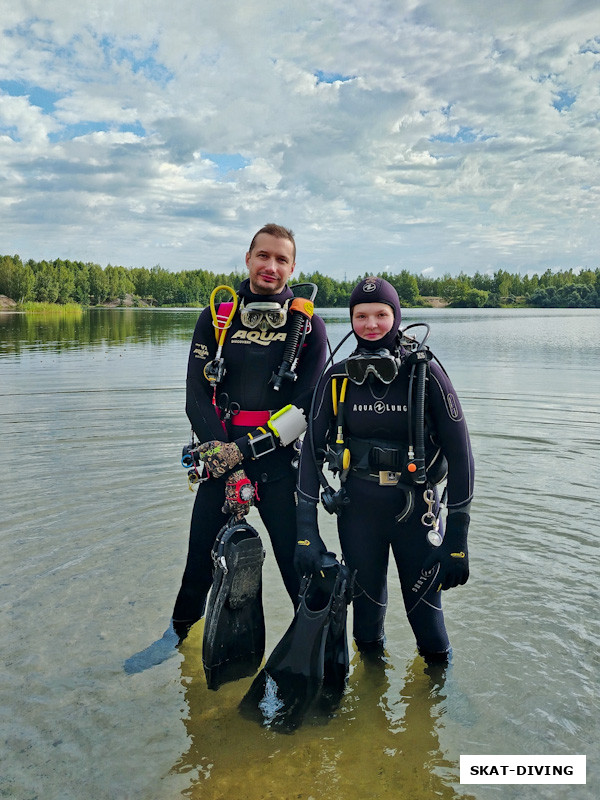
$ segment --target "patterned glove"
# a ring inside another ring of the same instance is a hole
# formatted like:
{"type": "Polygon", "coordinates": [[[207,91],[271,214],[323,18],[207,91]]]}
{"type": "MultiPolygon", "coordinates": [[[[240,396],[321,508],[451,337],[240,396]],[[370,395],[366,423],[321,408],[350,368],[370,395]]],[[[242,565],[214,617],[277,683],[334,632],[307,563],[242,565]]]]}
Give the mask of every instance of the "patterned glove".
{"type": "Polygon", "coordinates": [[[299,498],[296,511],[297,531],[297,541],[294,556],[294,566],[299,576],[317,573],[322,567],[323,555],[328,551],[319,534],[317,518],[317,505],[299,498]]]}
{"type": "Polygon", "coordinates": [[[246,475],[243,469],[237,469],[227,479],[225,490],[225,502],[222,509],[223,513],[233,516],[235,520],[240,520],[247,515],[254,499],[256,494],[255,488],[246,475]]]}
{"type": "Polygon", "coordinates": [[[212,440],[201,444],[198,448],[198,452],[201,459],[205,462],[208,472],[211,477],[218,478],[227,473],[243,460],[243,456],[238,446],[233,442],[221,442],[216,440],[212,440]]]}
{"type": "Polygon", "coordinates": [[[433,548],[431,553],[426,558],[422,566],[422,572],[426,573],[439,564],[439,571],[436,579],[440,589],[450,589],[466,583],[469,576],[469,567],[467,543],[467,536],[470,519],[470,515],[463,512],[455,512],[448,515],[446,522],[446,529],[443,541],[439,547],[433,548]]]}

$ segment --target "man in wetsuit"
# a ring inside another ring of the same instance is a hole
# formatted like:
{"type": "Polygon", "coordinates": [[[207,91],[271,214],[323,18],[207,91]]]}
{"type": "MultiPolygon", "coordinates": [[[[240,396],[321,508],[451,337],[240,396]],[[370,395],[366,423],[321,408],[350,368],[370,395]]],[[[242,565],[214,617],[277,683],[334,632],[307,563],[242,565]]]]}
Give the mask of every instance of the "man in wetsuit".
{"type": "Polygon", "coordinates": [[[290,437],[278,434],[279,419],[267,425],[273,413],[292,403],[294,419],[298,421],[298,408],[308,413],[311,395],[326,359],[326,333],[322,318],[312,315],[308,333],[301,346],[294,380],[286,378],[276,391],[272,378],[280,368],[295,314],[287,309],[294,296],[287,283],[295,268],[296,247],[292,231],[278,225],[268,224],[256,233],[245,257],[249,276],[240,286],[238,307],[227,329],[221,355],[224,359],[225,373],[216,386],[206,379],[218,347],[210,307],[203,310],[196,324],[189,355],[186,389],[186,410],[210,473],[210,479],[199,484],[192,514],[187,562],[173,612],[173,627],[181,642],[192,624],[203,616],[208,592],[212,582],[211,548],[219,531],[232,515],[241,519],[249,507],[239,495],[239,486],[255,487],[254,503],[268,532],[285,587],[293,603],[298,599],[299,579],[292,563],[296,540],[294,442],[284,444],[290,437]],[[261,324],[255,326],[257,315],[263,315],[261,324]]]}
{"type": "MultiPolygon", "coordinates": [[[[446,661],[451,650],[442,612],[441,590],[464,584],[469,576],[467,542],[474,473],[469,435],[460,402],[447,374],[425,349],[406,348],[399,333],[401,310],[396,290],[386,281],[372,276],[358,283],[350,298],[350,313],[358,348],[348,360],[330,367],[316,390],[312,423],[312,438],[317,459],[323,462],[324,455],[342,477],[342,490],[335,496],[341,549],[348,568],[356,571],[354,606],[354,637],[360,651],[382,651],[387,600],[387,577],[390,549],[396,562],[406,611],[420,653],[427,661],[446,661]],[[424,370],[424,418],[420,422],[424,443],[422,460],[414,454],[418,393],[417,364],[424,370]],[[447,476],[447,515],[444,534],[436,485],[447,476]],[[330,457],[337,451],[338,462],[330,457]]],[[[300,573],[317,572],[326,548],[318,533],[317,514],[320,487],[316,461],[306,443],[302,453],[298,490],[298,542],[295,562],[300,573]]]]}

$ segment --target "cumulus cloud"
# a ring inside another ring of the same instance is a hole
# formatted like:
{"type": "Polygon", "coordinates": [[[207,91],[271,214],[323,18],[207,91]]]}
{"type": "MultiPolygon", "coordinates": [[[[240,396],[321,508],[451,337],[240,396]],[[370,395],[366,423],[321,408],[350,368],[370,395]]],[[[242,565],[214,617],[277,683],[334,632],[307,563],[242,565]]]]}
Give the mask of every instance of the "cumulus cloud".
{"type": "Polygon", "coordinates": [[[511,0],[492,6],[471,0],[443,4],[434,0],[318,0],[287,7],[278,2],[209,4],[180,0],[175,9],[159,1],[79,4],[30,0],[7,8],[0,23],[0,154],[4,176],[0,208],[3,251],[33,258],[64,257],[130,266],[160,264],[172,269],[203,267],[228,269],[240,264],[253,230],[271,219],[293,227],[298,237],[298,267],[342,277],[393,267],[429,274],[502,268],[516,271],[597,265],[600,168],[600,11],[592,0],[550,0],[540,5],[511,0]]]}

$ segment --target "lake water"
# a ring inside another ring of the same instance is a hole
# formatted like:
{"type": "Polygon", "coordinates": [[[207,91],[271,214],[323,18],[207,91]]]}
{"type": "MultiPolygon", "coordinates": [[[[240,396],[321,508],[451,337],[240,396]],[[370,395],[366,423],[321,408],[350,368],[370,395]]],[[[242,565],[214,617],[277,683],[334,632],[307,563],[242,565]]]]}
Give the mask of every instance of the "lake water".
{"type": "MultiPolygon", "coordinates": [[[[251,679],[208,691],[201,664],[201,622],[175,656],[142,673],[126,674],[123,662],[159,637],[167,624],[183,570],[193,497],[178,459],[190,432],[184,409],[184,385],[188,348],[197,313],[190,310],[90,310],[75,319],[0,313],[1,648],[2,652],[0,796],[20,800],[118,800],[231,799],[320,800],[495,798],[596,798],[600,781],[598,743],[600,644],[598,544],[600,411],[600,310],[407,310],[404,323],[426,319],[432,326],[429,344],[450,373],[467,415],[478,470],[470,538],[471,578],[466,586],[445,594],[446,620],[455,653],[444,678],[429,676],[416,652],[392,571],[385,668],[366,666],[353,650],[348,689],[337,715],[326,724],[307,724],[288,737],[241,718],[236,708],[251,679]],[[459,785],[459,754],[587,754],[587,786],[459,785]]],[[[265,536],[268,553],[264,571],[268,654],[291,620],[291,610],[265,536]]],[[[348,329],[344,312],[324,312],[334,344],[348,329]]],[[[324,539],[336,550],[335,521],[322,512],[324,539]]],[[[250,519],[263,531],[254,510],[250,519]]]]}

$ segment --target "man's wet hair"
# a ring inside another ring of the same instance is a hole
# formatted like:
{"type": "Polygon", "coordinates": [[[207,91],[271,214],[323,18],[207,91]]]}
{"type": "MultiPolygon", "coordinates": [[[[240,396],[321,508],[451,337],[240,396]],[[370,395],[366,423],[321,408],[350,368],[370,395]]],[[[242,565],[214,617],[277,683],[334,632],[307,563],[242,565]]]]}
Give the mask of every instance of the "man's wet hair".
{"type": "Polygon", "coordinates": [[[293,231],[283,226],[273,223],[267,223],[258,231],[257,231],[252,240],[248,252],[251,253],[255,246],[256,240],[259,235],[264,233],[281,239],[287,239],[293,244],[293,260],[295,263],[296,253],[296,246],[293,231]]]}

